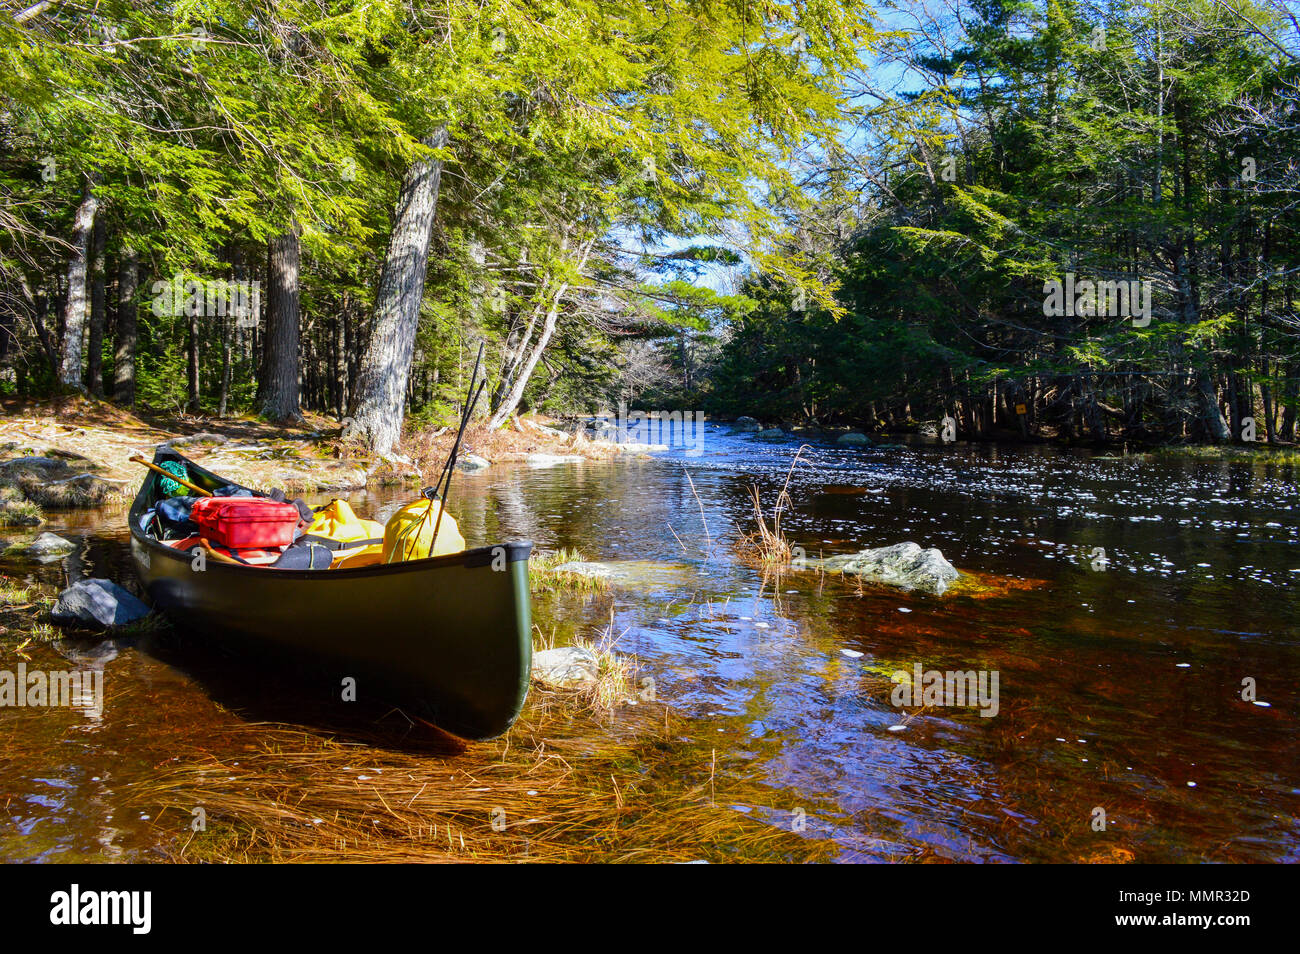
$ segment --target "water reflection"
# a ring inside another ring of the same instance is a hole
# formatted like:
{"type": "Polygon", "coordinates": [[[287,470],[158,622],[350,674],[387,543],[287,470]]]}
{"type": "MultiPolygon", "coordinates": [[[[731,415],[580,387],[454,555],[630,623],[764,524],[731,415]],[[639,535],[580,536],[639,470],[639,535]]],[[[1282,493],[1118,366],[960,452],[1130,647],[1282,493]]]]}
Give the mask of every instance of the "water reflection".
{"type": "MultiPolygon", "coordinates": [[[[695,719],[681,758],[717,757],[717,772],[761,780],[798,801],[735,806],[776,826],[803,812],[808,836],[836,840],[845,860],[1297,860],[1297,612],[1288,587],[1300,571],[1292,468],[1026,448],[907,446],[855,449],[817,443],[791,480],[786,532],[811,555],[910,541],[940,548],[955,565],[1013,583],[990,596],[931,598],[856,587],[804,571],[766,582],[735,558],[740,533],[751,525],[750,483],[771,505],[798,447],[709,429],[701,452],[539,469],[507,466],[456,478],[450,507],[470,545],[520,538],[624,565],[631,581],[598,598],[546,597],[535,607],[538,626],[565,639],[609,625],[657,683],[658,696],[695,719]],[[957,707],[901,714],[880,686],[891,671],[924,668],[998,671],[1002,696],[996,719],[957,707]],[[1246,678],[1255,679],[1262,707],[1240,698],[1246,678]],[[1098,806],[1109,819],[1105,833],[1090,826],[1098,806]]],[[[39,721],[0,711],[8,764],[7,857],[44,857],[50,852],[147,852],[147,823],[125,815],[109,779],[146,777],[165,750],[139,737],[156,734],[169,694],[193,727],[230,720],[202,686],[150,655],[128,648],[107,662],[113,687],[104,726],[88,735],[59,712],[39,721]],[[81,815],[91,830],[67,834],[81,815]]],[[[84,523],[50,528],[83,542],[62,564],[31,571],[53,582],[121,572],[125,536],[84,523]]],[[[352,495],[357,512],[375,514],[405,497],[388,488],[352,495]]]]}

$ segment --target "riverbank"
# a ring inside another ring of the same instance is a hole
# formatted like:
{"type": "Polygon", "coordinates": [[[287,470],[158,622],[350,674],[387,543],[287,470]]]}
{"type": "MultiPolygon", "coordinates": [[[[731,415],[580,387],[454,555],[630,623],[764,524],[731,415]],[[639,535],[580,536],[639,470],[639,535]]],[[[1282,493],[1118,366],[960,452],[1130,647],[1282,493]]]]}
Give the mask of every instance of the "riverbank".
{"type": "MultiPolygon", "coordinates": [[[[292,495],[358,490],[372,484],[431,482],[438,474],[455,438],[453,427],[442,427],[409,433],[395,452],[380,459],[343,437],[340,422],[307,412],[299,423],[282,427],[249,417],[221,419],[186,415],[137,414],[103,401],[74,397],[50,402],[5,401],[0,419],[0,495],[0,524],[36,525],[43,510],[95,506],[130,498],[142,476],[142,468],[129,460],[134,454],[151,458],[155,446],[167,444],[221,475],[256,489],[279,488],[292,495]],[[45,460],[47,464],[22,463],[5,472],[4,461],[45,460]]],[[[474,469],[509,462],[548,464],[578,459],[610,459],[649,449],[596,441],[551,427],[549,420],[519,418],[508,428],[489,433],[483,428],[469,428],[461,447],[461,461],[473,458],[474,469]]]]}

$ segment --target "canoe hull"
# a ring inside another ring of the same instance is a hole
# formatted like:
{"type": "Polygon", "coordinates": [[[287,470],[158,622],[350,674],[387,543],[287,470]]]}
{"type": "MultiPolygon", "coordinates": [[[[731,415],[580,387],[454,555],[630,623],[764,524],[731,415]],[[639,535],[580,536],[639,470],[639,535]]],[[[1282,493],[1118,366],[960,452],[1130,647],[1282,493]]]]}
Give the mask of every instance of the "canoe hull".
{"type": "MultiPolygon", "coordinates": [[[[527,693],[531,664],[531,627],[527,543],[510,543],[427,559],[352,569],[305,571],[267,569],[196,560],[189,552],[174,550],[143,534],[138,519],[153,503],[149,479],[131,510],[131,546],[136,569],[151,601],[184,632],[195,633],[248,658],[287,663],[335,688],[340,706],[364,700],[390,704],[466,739],[487,739],[505,732],[519,713],[527,693]]],[[[187,460],[191,474],[214,478],[187,460]]],[[[159,453],[155,460],[175,460],[180,455],[159,453]]]]}

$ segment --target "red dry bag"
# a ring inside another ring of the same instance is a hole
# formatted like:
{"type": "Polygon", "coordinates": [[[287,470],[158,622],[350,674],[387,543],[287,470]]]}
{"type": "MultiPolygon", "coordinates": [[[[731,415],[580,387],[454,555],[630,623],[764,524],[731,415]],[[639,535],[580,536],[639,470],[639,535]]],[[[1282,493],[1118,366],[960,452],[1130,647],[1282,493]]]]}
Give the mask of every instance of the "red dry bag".
{"type": "Polygon", "coordinates": [[[234,549],[247,548],[276,548],[292,544],[301,516],[295,505],[263,498],[247,497],[206,497],[195,501],[189,517],[200,527],[200,535],[213,543],[234,549]]]}

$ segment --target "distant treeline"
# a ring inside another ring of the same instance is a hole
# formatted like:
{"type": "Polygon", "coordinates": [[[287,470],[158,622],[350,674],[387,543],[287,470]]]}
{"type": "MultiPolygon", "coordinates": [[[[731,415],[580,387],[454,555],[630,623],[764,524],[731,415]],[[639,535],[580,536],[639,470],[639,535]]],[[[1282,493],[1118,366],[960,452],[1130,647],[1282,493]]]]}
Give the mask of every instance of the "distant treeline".
{"type": "Polygon", "coordinates": [[[846,146],[823,164],[821,217],[804,220],[802,250],[838,278],[841,313],[805,304],[796,289],[762,276],[744,290],[758,305],[714,340],[697,339],[695,392],[680,397],[716,410],[776,419],[804,419],[895,427],[951,415],[963,436],[1056,435],[1079,440],[1295,440],[1300,392],[1300,27],[1285,6],[1217,0],[1044,4],[981,0],[928,8],[886,56],[925,109],[891,113],[895,100],[866,103],[858,147],[846,146]]]}

